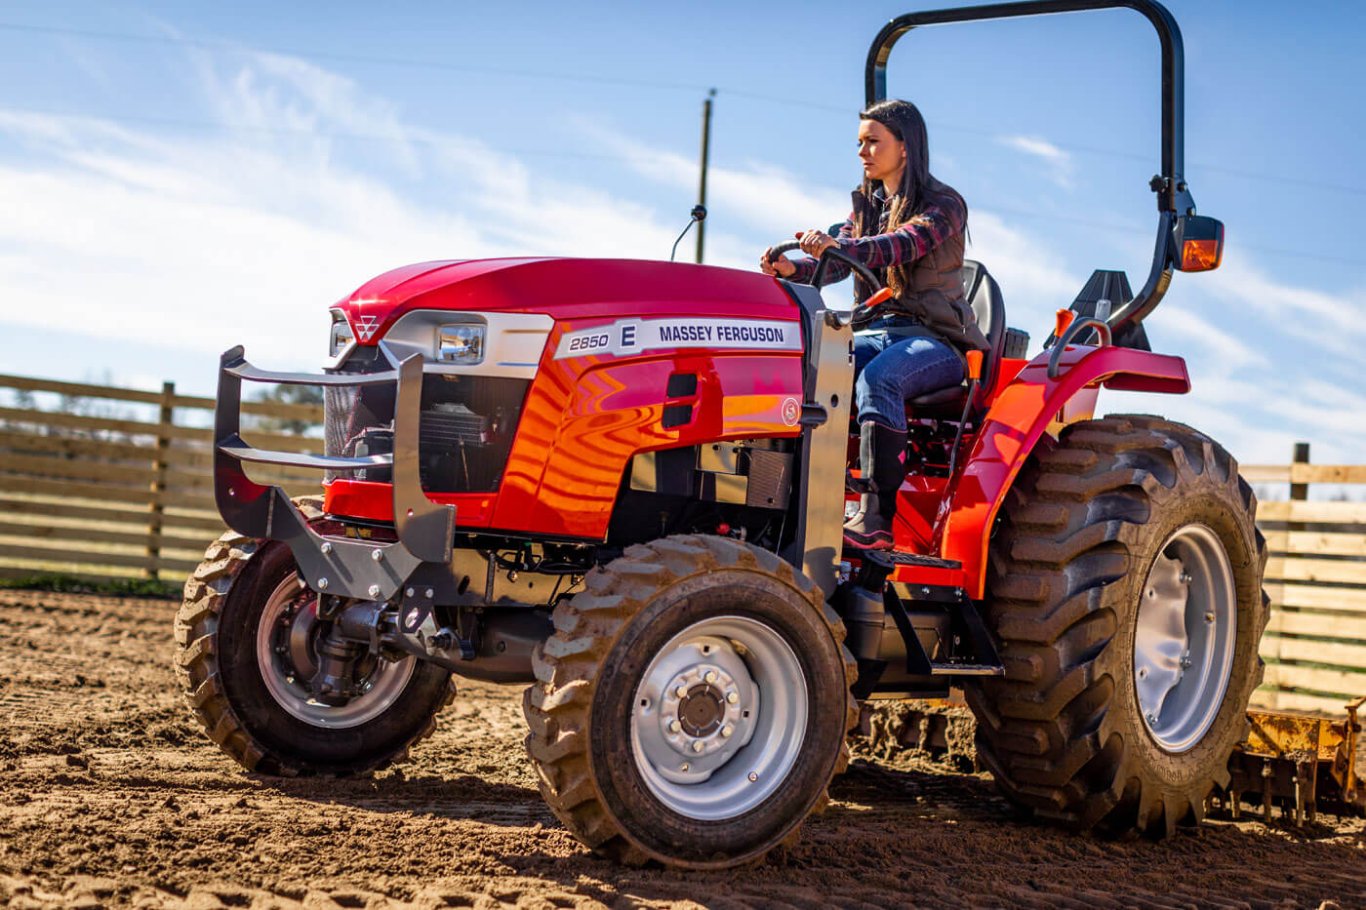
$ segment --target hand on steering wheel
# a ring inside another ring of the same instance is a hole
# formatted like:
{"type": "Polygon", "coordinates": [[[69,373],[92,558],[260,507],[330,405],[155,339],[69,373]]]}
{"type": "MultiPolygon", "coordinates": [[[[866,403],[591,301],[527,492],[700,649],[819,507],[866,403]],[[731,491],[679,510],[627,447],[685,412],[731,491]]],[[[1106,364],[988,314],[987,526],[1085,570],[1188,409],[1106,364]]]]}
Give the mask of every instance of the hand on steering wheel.
{"type": "Polygon", "coordinates": [[[795,264],[785,258],[784,254],[800,249],[812,255],[819,260],[816,272],[812,277],[812,284],[818,288],[826,271],[825,267],[830,259],[840,259],[873,291],[863,302],[865,307],[876,307],[892,296],[890,289],[886,288],[869,269],[841,250],[837,242],[828,233],[817,230],[796,233],[797,240],[780,243],[765,250],[760,259],[760,269],[764,274],[784,278],[789,277],[796,272],[795,264]]]}
{"type": "Polygon", "coordinates": [[[784,257],[784,253],[797,249],[818,260],[827,249],[838,248],[838,243],[830,234],[817,229],[795,232],[796,243],[788,242],[766,249],[760,259],[760,270],[767,275],[786,278],[791,276],[795,271],[795,265],[784,257]]]}
{"type": "Polygon", "coordinates": [[[781,244],[776,247],[768,247],[761,256],[759,263],[760,270],[766,275],[783,278],[791,277],[796,271],[796,265],[784,256],[782,247],[793,248],[786,244],[781,244]]]}
{"type": "Polygon", "coordinates": [[[795,236],[802,251],[813,258],[819,259],[827,249],[839,247],[837,241],[826,232],[816,229],[812,229],[804,232],[797,232],[795,236]]]}

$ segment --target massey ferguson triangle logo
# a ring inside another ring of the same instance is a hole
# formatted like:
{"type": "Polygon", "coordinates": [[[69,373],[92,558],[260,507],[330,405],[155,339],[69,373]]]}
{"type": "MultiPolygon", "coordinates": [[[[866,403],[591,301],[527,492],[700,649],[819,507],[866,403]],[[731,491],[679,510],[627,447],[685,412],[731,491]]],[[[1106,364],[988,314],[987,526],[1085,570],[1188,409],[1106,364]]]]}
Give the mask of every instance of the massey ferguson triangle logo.
{"type": "Polygon", "coordinates": [[[377,315],[368,315],[359,315],[356,326],[357,335],[361,341],[368,341],[375,333],[379,326],[380,320],[377,315]]]}

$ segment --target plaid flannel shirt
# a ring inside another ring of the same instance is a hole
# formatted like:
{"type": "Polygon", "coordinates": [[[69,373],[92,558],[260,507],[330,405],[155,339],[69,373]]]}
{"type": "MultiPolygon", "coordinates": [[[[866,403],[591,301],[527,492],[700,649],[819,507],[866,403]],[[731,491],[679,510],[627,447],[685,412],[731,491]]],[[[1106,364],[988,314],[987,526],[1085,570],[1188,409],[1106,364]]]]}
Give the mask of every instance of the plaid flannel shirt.
{"type": "MultiPolygon", "coordinates": [[[[871,236],[855,238],[852,214],[840,228],[835,239],[841,251],[875,272],[883,272],[888,266],[910,263],[922,257],[945,240],[962,230],[963,213],[935,205],[930,206],[893,230],[887,231],[888,208],[879,187],[873,197],[880,206],[880,233],[871,236]]],[[[809,284],[818,261],[809,256],[794,262],[797,271],[788,280],[809,284]]],[[[826,267],[826,285],[848,277],[850,270],[848,265],[838,260],[831,260],[826,267]]],[[[878,276],[885,284],[885,275],[878,276]]]]}

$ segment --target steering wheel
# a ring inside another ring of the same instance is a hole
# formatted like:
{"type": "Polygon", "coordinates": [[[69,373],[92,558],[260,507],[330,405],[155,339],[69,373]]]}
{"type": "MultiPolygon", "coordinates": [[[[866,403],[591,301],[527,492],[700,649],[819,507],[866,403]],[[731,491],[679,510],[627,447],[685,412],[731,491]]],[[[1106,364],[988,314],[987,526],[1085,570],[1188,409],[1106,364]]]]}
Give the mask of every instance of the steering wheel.
{"type": "MultiPolygon", "coordinates": [[[[819,288],[829,263],[834,258],[846,263],[857,276],[873,289],[873,293],[863,302],[863,306],[871,308],[879,305],[892,297],[890,288],[885,288],[872,271],[835,246],[831,246],[824,251],[820,257],[815,271],[810,282],[812,286],[819,288]]],[[[794,239],[771,247],[770,262],[787,253],[800,249],[800,243],[794,239]]]]}

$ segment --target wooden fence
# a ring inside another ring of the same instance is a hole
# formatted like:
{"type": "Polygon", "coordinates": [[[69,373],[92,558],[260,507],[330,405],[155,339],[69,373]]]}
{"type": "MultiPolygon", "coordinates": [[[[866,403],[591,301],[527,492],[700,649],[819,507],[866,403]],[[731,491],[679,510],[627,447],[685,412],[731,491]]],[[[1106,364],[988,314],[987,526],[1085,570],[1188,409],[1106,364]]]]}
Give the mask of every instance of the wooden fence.
{"type": "MultiPolygon", "coordinates": [[[[0,389],[12,390],[0,413],[0,578],[57,572],[89,578],[143,577],[178,582],[196,566],[209,542],[225,529],[212,499],[212,398],[178,395],[172,382],[155,392],[0,375],[0,389]]],[[[244,436],[258,446],[301,452],[322,452],[322,437],[271,431],[271,422],[321,426],[322,408],[315,405],[243,401],[244,436]]],[[[299,468],[253,469],[254,478],[283,485],[294,493],[316,490],[321,474],[299,468]]]]}
{"type": "Polygon", "coordinates": [[[1260,648],[1266,664],[1265,681],[1255,700],[1264,707],[1340,713],[1345,700],[1366,695],[1366,501],[1362,501],[1360,485],[1366,485],[1366,465],[1336,466],[1311,464],[1308,444],[1297,444],[1292,464],[1280,466],[1243,465],[1242,474],[1263,492],[1280,493],[1288,487],[1288,500],[1261,501],[1257,515],[1270,551],[1264,582],[1272,603],[1272,613],[1260,648]],[[1310,484],[1330,485],[1338,499],[1310,498],[1310,484]]]}
{"type": "MultiPolygon", "coordinates": [[[[146,577],[178,582],[196,565],[207,543],[224,529],[212,501],[211,442],[212,399],[178,395],[171,383],[154,392],[0,375],[0,386],[15,400],[0,408],[0,578],[54,571],[94,578],[146,577]]],[[[1310,464],[1308,446],[1300,445],[1292,465],[1243,467],[1244,476],[1264,493],[1258,518],[1272,551],[1265,580],[1274,607],[1261,650],[1267,663],[1265,683],[1255,699],[1263,707],[1338,712],[1347,698],[1366,695],[1366,501],[1310,499],[1310,485],[1366,485],[1366,465],[1330,466],[1310,464]]],[[[322,442],[315,429],[304,434],[278,432],[280,423],[319,427],[320,406],[244,401],[245,436],[255,445],[291,451],[321,452],[322,442]]],[[[298,492],[317,491],[318,472],[253,466],[252,477],[298,492]]]]}

